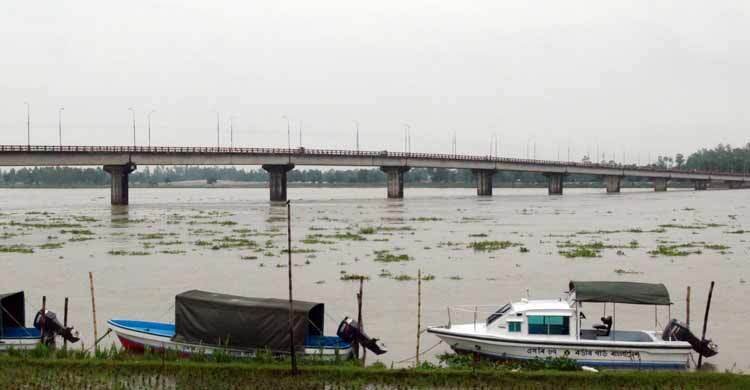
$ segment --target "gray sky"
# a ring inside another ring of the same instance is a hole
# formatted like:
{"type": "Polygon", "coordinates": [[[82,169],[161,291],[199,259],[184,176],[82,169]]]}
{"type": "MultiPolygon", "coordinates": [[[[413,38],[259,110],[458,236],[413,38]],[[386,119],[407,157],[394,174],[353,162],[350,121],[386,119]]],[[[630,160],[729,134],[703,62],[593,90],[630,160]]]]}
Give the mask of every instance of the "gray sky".
{"type": "Polygon", "coordinates": [[[38,1],[7,0],[0,15],[0,144],[25,144],[25,100],[32,106],[32,144],[57,144],[57,107],[63,106],[64,144],[132,144],[130,107],[135,107],[139,145],[146,142],[146,113],[151,109],[154,145],[216,145],[216,110],[222,112],[222,141],[228,143],[228,117],[234,115],[236,146],[286,146],[286,114],[294,121],[293,146],[298,144],[296,129],[301,119],[304,147],[354,148],[354,118],[360,122],[362,149],[402,150],[403,123],[412,125],[412,151],[449,152],[452,130],[458,133],[458,153],[489,154],[491,134],[499,134],[501,155],[523,156],[528,143],[537,145],[537,158],[566,158],[568,144],[574,160],[597,147],[610,158],[646,161],[648,154],[673,154],[723,142],[737,145],[749,142],[750,60],[750,1],[449,1],[386,0],[252,1],[136,0],[115,2],[98,0],[38,1]]]}

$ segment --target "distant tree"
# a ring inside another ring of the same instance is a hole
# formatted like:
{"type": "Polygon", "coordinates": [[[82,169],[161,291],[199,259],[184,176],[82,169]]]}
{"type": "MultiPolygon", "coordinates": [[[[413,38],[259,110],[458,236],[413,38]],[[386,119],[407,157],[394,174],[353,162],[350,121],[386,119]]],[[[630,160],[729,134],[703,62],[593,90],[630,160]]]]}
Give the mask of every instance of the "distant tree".
{"type": "Polygon", "coordinates": [[[677,154],[676,154],[674,159],[677,168],[682,168],[685,163],[685,159],[683,154],[679,153],[677,154]]]}

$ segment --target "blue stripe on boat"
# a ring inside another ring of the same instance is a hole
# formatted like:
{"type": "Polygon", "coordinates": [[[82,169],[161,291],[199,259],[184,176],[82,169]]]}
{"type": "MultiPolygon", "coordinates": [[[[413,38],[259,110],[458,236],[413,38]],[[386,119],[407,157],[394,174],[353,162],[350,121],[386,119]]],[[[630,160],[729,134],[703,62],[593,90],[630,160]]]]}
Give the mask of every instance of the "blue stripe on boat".
{"type": "MultiPolygon", "coordinates": [[[[175,324],[143,321],[119,319],[112,319],[107,322],[111,325],[129,330],[147,334],[170,338],[175,335],[175,324]]],[[[347,349],[352,346],[336,336],[308,336],[305,341],[305,347],[309,348],[324,349],[347,349]]]]}
{"type": "Polygon", "coordinates": [[[0,338],[5,339],[32,339],[41,337],[41,331],[35,328],[26,328],[15,327],[11,328],[2,328],[2,335],[0,338]]]}

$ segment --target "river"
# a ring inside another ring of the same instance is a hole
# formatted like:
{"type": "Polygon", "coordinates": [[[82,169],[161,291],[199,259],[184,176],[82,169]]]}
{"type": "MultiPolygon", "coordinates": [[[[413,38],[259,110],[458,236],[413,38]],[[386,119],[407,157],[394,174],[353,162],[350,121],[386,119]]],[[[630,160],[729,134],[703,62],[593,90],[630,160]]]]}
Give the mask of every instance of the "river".
{"type": "MultiPolygon", "coordinates": [[[[496,189],[493,198],[478,198],[473,189],[406,188],[404,200],[386,200],[384,188],[290,188],[294,253],[294,291],[296,299],[326,302],[326,333],[333,333],[343,315],[356,316],[356,282],[340,280],[343,274],[369,275],[364,292],[364,321],[368,333],[385,341],[390,353],[378,358],[390,366],[415,354],[417,282],[394,279],[400,275],[416,276],[418,270],[435,278],[422,283],[422,326],[446,324],[449,305],[500,304],[525,297],[540,298],[564,297],[569,279],[664,282],[672,294],[671,316],[684,320],[686,287],[692,286],[691,327],[699,335],[710,281],[716,281],[707,334],[721,347],[719,355],[708,360],[714,369],[750,370],[750,340],[745,325],[750,322],[750,266],[748,259],[750,232],[747,191],[709,191],[671,190],[663,194],[643,189],[608,195],[600,189],[567,189],[563,197],[549,197],[544,189],[496,189]],[[564,257],[568,245],[602,242],[600,257],[564,257]],[[510,241],[510,248],[477,252],[468,244],[486,240],[510,241]],[[661,244],[687,255],[650,255],[661,244]],[[389,262],[376,261],[378,250],[382,257],[406,255],[410,260],[389,262]]],[[[201,289],[241,295],[286,298],[286,208],[269,205],[267,189],[199,189],[132,189],[129,207],[109,207],[109,189],[0,189],[0,246],[5,249],[21,245],[21,253],[0,253],[0,291],[26,290],[28,319],[46,294],[49,308],[62,314],[64,296],[70,297],[70,322],[78,327],[87,346],[94,340],[88,272],[94,273],[99,334],[104,334],[108,318],[123,317],[172,322],[174,295],[186,290],[201,289]]],[[[617,306],[617,328],[654,329],[654,307],[617,306]]],[[[433,347],[439,339],[428,334],[422,334],[422,351],[433,347]]],[[[453,322],[473,322],[473,313],[453,313],[453,322]]],[[[431,359],[449,348],[439,344],[422,359],[431,359]]],[[[657,328],[663,328],[669,314],[665,308],[659,310],[657,328]]],[[[590,305],[589,322],[600,317],[601,306],[590,305]]],[[[109,345],[117,341],[111,335],[102,343],[109,345]]]]}

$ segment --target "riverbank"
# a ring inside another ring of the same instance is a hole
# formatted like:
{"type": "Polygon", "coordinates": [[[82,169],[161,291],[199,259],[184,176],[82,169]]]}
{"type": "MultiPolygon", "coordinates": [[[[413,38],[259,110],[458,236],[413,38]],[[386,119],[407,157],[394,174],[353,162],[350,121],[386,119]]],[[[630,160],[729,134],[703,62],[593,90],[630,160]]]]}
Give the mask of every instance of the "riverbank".
{"type": "Polygon", "coordinates": [[[378,388],[382,389],[425,388],[560,388],[608,389],[613,388],[691,389],[696,388],[729,389],[750,387],[750,376],[724,373],[657,372],[639,371],[609,371],[600,373],[555,371],[550,370],[532,371],[481,368],[476,370],[459,368],[388,369],[380,365],[364,368],[351,365],[340,366],[308,364],[301,366],[299,376],[292,376],[287,363],[260,362],[256,363],[231,362],[227,363],[183,361],[142,360],[55,359],[0,356],[0,389],[72,389],[85,388],[160,389],[169,388],[192,389],[280,388],[287,389],[336,388],[378,388]]]}

